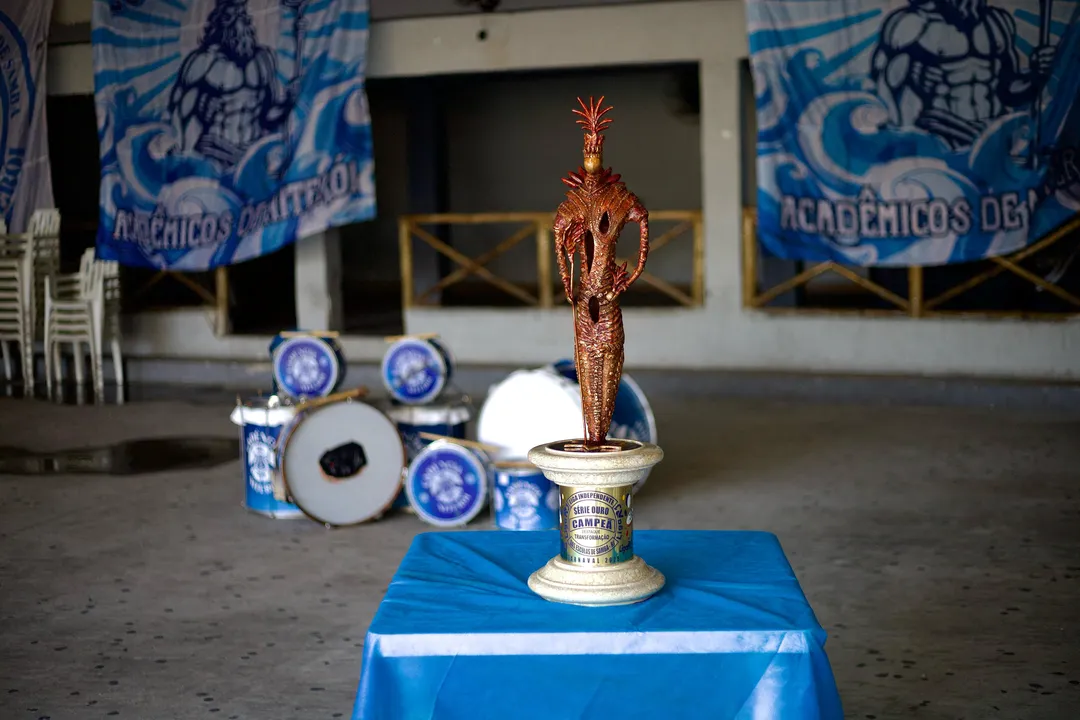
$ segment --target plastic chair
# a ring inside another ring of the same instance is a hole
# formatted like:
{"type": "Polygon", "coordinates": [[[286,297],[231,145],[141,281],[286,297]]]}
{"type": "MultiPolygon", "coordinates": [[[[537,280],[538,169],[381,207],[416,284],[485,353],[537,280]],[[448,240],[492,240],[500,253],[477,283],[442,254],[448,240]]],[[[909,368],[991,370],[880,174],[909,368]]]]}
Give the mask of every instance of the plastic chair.
{"type": "Polygon", "coordinates": [[[34,385],[33,339],[31,317],[28,303],[31,297],[27,280],[33,270],[26,252],[26,235],[11,236],[6,233],[6,224],[0,219],[0,345],[6,381],[13,380],[9,344],[13,342],[19,345],[24,394],[32,394],[34,385]]]}
{"type": "Polygon", "coordinates": [[[13,381],[9,343],[13,342],[19,345],[21,367],[25,392],[32,392],[33,382],[33,347],[26,309],[24,304],[25,290],[25,276],[23,260],[16,258],[0,258],[0,347],[6,381],[13,381]]]}
{"type": "Polygon", "coordinates": [[[30,260],[33,276],[33,285],[26,290],[30,292],[28,307],[34,341],[43,340],[44,318],[42,311],[45,292],[44,279],[59,272],[60,258],[60,245],[59,241],[61,216],[56,208],[38,208],[32,214],[27,225],[27,235],[29,244],[30,260]]]}
{"type": "Polygon", "coordinates": [[[82,255],[79,272],[74,275],[51,275],[45,277],[44,318],[45,355],[48,395],[53,397],[53,381],[63,384],[63,373],[60,350],[62,344],[71,344],[73,348],[75,381],[81,390],[83,383],[83,355],[81,347],[84,342],[89,349],[92,381],[96,397],[103,398],[104,386],[102,373],[101,332],[104,318],[103,265],[94,259],[94,251],[91,247],[82,255]]]}

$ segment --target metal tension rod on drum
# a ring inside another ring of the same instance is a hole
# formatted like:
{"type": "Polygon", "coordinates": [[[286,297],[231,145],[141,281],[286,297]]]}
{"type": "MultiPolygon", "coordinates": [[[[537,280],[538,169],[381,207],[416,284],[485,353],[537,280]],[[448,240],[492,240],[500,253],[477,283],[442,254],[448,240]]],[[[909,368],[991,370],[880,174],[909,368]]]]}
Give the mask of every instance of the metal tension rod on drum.
{"type": "Polygon", "coordinates": [[[384,340],[391,343],[406,339],[412,339],[423,340],[434,339],[439,337],[438,333],[423,333],[419,334],[388,336],[384,337],[384,340]]]}
{"type": "Polygon", "coordinates": [[[502,447],[484,443],[426,432],[418,432],[418,437],[427,440],[444,440],[467,447],[477,448],[482,450],[496,453],[502,451],[502,447]]]}
{"type": "Polygon", "coordinates": [[[302,400],[297,403],[297,409],[301,411],[311,409],[336,402],[363,397],[367,395],[369,391],[366,386],[361,386],[356,388],[336,393],[323,397],[302,400]]]}
{"type": "Polygon", "coordinates": [[[278,335],[283,338],[302,337],[331,338],[335,339],[340,337],[340,332],[327,330],[323,331],[303,331],[298,330],[294,331],[281,331],[278,335]]]}

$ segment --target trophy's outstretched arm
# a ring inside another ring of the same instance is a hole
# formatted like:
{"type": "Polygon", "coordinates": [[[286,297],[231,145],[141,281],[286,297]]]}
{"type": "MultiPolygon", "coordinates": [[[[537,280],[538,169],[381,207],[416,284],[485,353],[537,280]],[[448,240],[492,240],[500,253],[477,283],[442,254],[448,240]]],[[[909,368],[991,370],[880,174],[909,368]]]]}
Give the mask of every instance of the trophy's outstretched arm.
{"type": "Polygon", "coordinates": [[[627,217],[628,221],[638,223],[640,228],[640,243],[638,260],[635,269],[628,279],[623,275],[615,288],[616,294],[621,294],[635,282],[644,270],[649,250],[648,210],[638,201],[631,210],[627,217]]]}
{"type": "Polygon", "coordinates": [[[572,281],[572,254],[574,249],[575,239],[569,235],[571,229],[571,223],[565,216],[558,214],[555,219],[554,226],[555,248],[560,275],[568,302],[572,305],[574,303],[572,281]]]}

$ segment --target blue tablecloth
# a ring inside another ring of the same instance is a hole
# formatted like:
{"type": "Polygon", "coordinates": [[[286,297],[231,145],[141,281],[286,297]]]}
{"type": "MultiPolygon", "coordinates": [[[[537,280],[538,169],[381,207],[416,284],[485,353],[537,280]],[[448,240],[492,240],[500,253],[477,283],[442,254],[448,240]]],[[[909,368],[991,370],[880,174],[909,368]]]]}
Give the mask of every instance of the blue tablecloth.
{"type": "Polygon", "coordinates": [[[758,532],[644,531],[635,532],[635,552],[667,576],[664,590],[641,604],[607,608],[587,608],[547,602],[528,590],[527,577],[558,551],[558,532],[437,532],[418,535],[401,564],[369,629],[353,720],[476,720],[490,718],[569,720],[580,718],[716,718],[748,720],[842,718],[841,704],[824,648],[824,635],[774,534],[758,532]]]}

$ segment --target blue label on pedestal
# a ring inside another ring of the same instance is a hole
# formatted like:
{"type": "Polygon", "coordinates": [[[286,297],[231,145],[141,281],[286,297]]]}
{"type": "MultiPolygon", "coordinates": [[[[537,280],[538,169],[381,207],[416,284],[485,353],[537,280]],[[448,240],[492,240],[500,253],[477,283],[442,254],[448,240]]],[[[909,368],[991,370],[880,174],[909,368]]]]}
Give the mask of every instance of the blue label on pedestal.
{"type": "Polygon", "coordinates": [[[420,452],[409,468],[406,489],[410,505],[420,518],[434,525],[449,526],[465,524],[481,511],[486,500],[487,470],[477,457],[465,448],[442,441],[438,441],[420,452]]]}
{"type": "Polygon", "coordinates": [[[339,358],[329,343],[317,337],[297,337],[284,340],[274,351],[273,369],[275,382],[282,393],[293,397],[321,397],[330,394],[338,384],[341,375],[339,358]]]}
{"type": "Polygon", "coordinates": [[[431,341],[407,338],[397,342],[389,349],[383,359],[382,370],[384,384],[393,397],[402,402],[413,404],[419,404],[429,402],[437,397],[445,385],[450,373],[449,358],[439,345],[431,341]]]}
{"type": "Polygon", "coordinates": [[[633,557],[632,540],[632,494],[626,486],[620,487],[569,489],[570,495],[561,503],[560,514],[561,558],[568,562],[587,565],[609,565],[627,561],[633,557]]]}
{"type": "Polygon", "coordinates": [[[492,500],[496,527],[508,530],[545,530],[558,528],[560,500],[560,489],[538,470],[500,470],[496,469],[492,500]]]}

